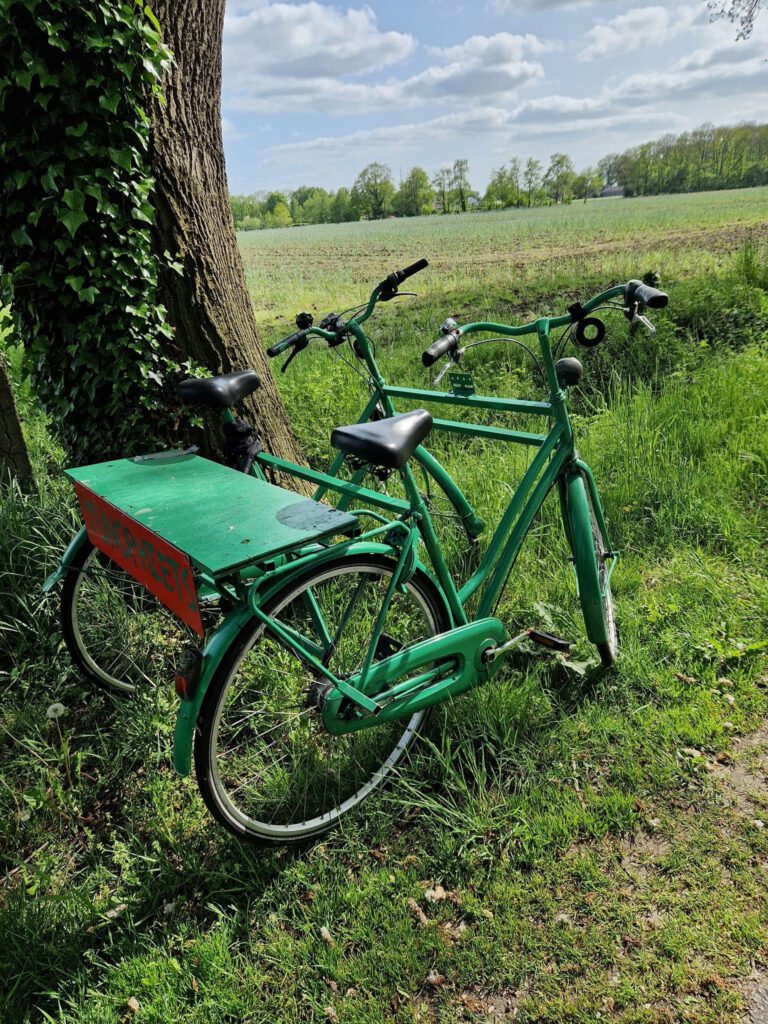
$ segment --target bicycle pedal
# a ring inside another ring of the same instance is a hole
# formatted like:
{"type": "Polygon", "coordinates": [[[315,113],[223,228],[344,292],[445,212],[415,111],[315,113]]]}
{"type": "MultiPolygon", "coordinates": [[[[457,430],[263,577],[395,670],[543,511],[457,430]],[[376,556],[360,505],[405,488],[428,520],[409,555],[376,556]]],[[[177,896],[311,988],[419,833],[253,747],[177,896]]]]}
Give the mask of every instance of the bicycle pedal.
{"type": "Polygon", "coordinates": [[[571,643],[564,639],[542,630],[532,628],[528,630],[528,639],[535,643],[560,653],[569,653],[571,648],[571,643]]]}

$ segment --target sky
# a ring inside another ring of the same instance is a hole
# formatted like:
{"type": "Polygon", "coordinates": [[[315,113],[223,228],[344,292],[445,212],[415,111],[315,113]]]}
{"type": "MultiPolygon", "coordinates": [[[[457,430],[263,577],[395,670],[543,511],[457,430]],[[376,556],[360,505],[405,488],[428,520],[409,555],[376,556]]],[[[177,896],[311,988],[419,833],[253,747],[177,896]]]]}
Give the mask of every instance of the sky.
{"type": "Polygon", "coordinates": [[[230,191],[240,193],[314,185],[332,189],[351,184],[363,166],[375,160],[388,164],[397,183],[416,164],[431,173],[461,157],[469,160],[471,185],[483,190],[493,170],[515,156],[547,161],[553,152],[567,152],[580,170],[606,155],[670,132],[685,131],[703,123],[726,124],[768,117],[768,10],[759,17],[752,39],[736,42],[734,26],[725,20],[711,23],[705,0],[648,4],[617,3],[610,0],[372,0],[368,3],[274,2],[267,0],[227,0],[223,50],[222,122],[230,191]]]}

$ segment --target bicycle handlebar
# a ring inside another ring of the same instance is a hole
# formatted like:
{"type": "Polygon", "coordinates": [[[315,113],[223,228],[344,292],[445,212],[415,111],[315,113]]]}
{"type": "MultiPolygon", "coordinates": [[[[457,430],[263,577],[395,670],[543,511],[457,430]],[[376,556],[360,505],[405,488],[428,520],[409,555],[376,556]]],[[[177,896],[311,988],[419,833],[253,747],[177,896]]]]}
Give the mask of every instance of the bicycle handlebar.
{"type": "Polygon", "coordinates": [[[422,258],[404,269],[395,271],[390,274],[378,284],[374,292],[377,300],[382,301],[386,301],[397,294],[398,287],[403,281],[429,266],[427,259],[422,258]]]}
{"type": "Polygon", "coordinates": [[[663,308],[667,306],[669,299],[667,294],[638,280],[634,279],[628,282],[624,290],[625,303],[630,307],[635,303],[655,309],[663,308]]]}
{"type": "Polygon", "coordinates": [[[457,349],[463,335],[482,333],[492,333],[505,337],[519,337],[537,333],[544,324],[548,332],[553,329],[564,328],[577,323],[579,318],[621,296],[630,310],[635,306],[659,309],[667,306],[669,299],[668,295],[634,278],[625,285],[614,286],[596,295],[579,307],[579,316],[572,311],[560,317],[550,318],[545,317],[527,324],[516,326],[487,321],[465,324],[435,341],[421,356],[424,367],[432,366],[440,357],[457,349]]]}
{"type": "Polygon", "coordinates": [[[422,353],[422,362],[425,367],[430,367],[444,355],[451,352],[455,351],[459,344],[460,332],[458,328],[447,333],[435,341],[422,353]]]}
{"type": "Polygon", "coordinates": [[[293,333],[280,341],[277,342],[267,349],[267,355],[271,358],[273,358],[290,348],[299,344],[306,340],[309,333],[309,329],[304,329],[293,333]]]}

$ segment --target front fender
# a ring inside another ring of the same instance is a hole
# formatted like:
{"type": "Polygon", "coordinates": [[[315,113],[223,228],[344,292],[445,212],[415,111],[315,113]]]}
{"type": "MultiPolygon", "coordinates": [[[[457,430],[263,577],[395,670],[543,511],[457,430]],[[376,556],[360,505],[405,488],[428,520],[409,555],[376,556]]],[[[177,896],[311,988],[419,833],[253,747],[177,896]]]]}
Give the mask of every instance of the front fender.
{"type": "Polygon", "coordinates": [[[63,554],[61,559],[56,569],[47,577],[42,586],[42,593],[47,593],[64,577],[76,555],[83,546],[88,540],[86,528],[83,526],[70,542],[63,554]]]}

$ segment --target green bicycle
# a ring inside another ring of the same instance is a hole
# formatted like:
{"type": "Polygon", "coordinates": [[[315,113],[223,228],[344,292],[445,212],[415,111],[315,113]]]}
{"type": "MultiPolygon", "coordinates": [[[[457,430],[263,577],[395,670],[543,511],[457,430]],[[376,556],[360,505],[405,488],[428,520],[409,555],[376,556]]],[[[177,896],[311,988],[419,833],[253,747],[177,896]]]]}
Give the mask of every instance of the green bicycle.
{"type": "Polygon", "coordinates": [[[474,334],[491,334],[496,342],[535,334],[550,396],[541,403],[475,394],[468,374],[453,372],[449,391],[391,386],[383,380],[363,326],[380,302],[394,298],[402,282],[428,264],[423,260],[384,279],[350,318],[331,314],[317,327],[306,313],[297,318],[297,331],[268,350],[271,357],[287,352],[289,363],[316,337],[332,348],[346,343],[366,370],[371,396],[357,423],[334,429],[330,441],[338,453],[325,474],[264,452],[251,428],[231,412],[236,403],[259,386],[252,370],[181,384],[181,397],[221,409],[231,466],[218,465],[191,452],[161,452],[67,471],[76,486],[86,525],[70,545],[45,589],[63,577],[62,620],[68,647],[86,675],[115,689],[131,692],[156,671],[138,656],[158,649],[161,661],[183,650],[175,675],[180,704],[174,739],[174,765],[182,775],[190,774],[193,752],[199,789],[212,814],[231,831],[245,838],[282,843],[305,841],[328,830],[387,779],[420,733],[430,708],[493,678],[507,653],[527,638],[563,650],[566,641],[534,629],[511,638],[493,612],[530,525],[550,490],[557,487],[588,637],[608,667],[619,651],[610,582],[615,561],[593,475],[577,454],[567,408],[567,389],[578,382],[583,368],[575,358],[554,359],[550,336],[558,327],[584,347],[599,344],[606,333],[598,309],[621,309],[630,320],[650,325],[642,311],[667,305],[667,295],[637,280],[609,289],[562,315],[519,326],[482,322],[461,326],[449,319],[421,359],[426,367],[446,356],[446,370],[459,364],[474,334]],[[450,575],[427,503],[413,472],[416,463],[445,494],[470,537],[478,536],[484,525],[454,481],[422,445],[433,429],[531,447],[535,453],[474,572],[459,587],[450,575]],[[393,401],[434,403],[541,418],[549,425],[545,434],[434,417],[423,409],[397,414],[393,401]],[[277,471],[315,484],[314,499],[305,499],[266,480],[277,471]],[[362,485],[368,473],[381,481],[393,475],[401,482],[404,498],[362,485]],[[340,495],[335,508],[320,500],[330,491],[340,495]],[[346,462],[352,478],[338,476],[346,462]]]}

